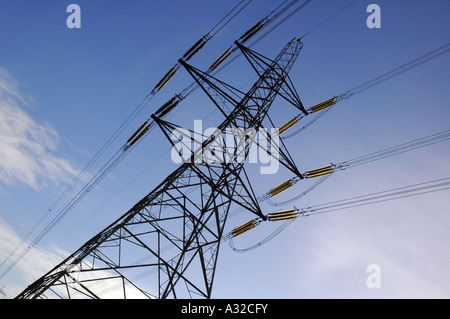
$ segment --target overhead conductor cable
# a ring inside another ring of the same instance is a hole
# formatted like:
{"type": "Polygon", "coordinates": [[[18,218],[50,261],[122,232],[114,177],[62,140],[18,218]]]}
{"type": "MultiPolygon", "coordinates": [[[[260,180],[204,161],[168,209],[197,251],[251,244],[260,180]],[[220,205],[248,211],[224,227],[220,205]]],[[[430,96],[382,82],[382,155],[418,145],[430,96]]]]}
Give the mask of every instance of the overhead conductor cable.
{"type": "MultiPolygon", "coordinates": [[[[363,90],[368,88],[369,87],[364,87],[363,90]]],[[[396,74],[394,75],[392,76],[394,76],[398,75],[396,74]]],[[[377,83],[373,85],[379,84],[377,83]]],[[[414,65],[413,67],[415,67],[414,65]]],[[[359,93],[358,91],[357,93],[359,93]]],[[[355,92],[354,94],[356,94],[355,92]]],[[[443,53],[442,52],[442,54],[443,54],[443,53]]],[[[434,58],[434,57],[433,56],[433,58],[434,58]]],[[[430,57],[430,59],[431,59],[431,58],[430,57]]],[[[425,60],[425,62],[426,62],[426,61],[425,60]]],[[[422,61],[422,63],[423,63],[423,62],[422,61]]],[[[371,86],[370,85],[370,87],[371,87],[371,86]]]]}
{"type": "Polygon", "coordinates": [[[418,57],[391,70],[383,74],[361,84],[334,97],[315,105],[309,109],[309,114],[321,113],[304,126],[290,134],[282,137],[282,139],[287,139],[293,137],[317,120],[333,107],[337,102],[342,101],[393,78],[408,71],[436,58],[446,53],[450,52],[450,43],[447,43],[418,57]]]}
{"type": "MultiPolygon", "coordinates": [[[[121,148],[121,153],[109,160],[103,167],[75,197],[70,202],[58,215],[54,220],[28,247],[34,246],[58,222],[88,193],[96,185],[125,157],[126,151],[131,145],[126,145],[121,148]]],[[[92,165],[98,158],[111,144],[130,122],[142,110],[144,106],[148,104],[152,97],[164,87],[177,72],[176,65],[158,82],[157,90],[152,90],[138,106],[133,111],[125,121],[116,131],[88,165],[92,165]]],[[[215,26],[213,30],[218,27],[211,36],[212,37],[218,32],[252,1],[248,0],[242,7],[241,4],[245,1],[242,1],[215,26]],[[223,24],[221,24],[230,14],[237,10],[237,12],[223,24]]],[[[133,144],[137,143],[151,128],[151,123],[144,127],[142,126],[135,132],[134,136],[129,138],[127,144],[131,142],[133,144]]],[[[199,40],[197,45],[194,45],[193,51],[186,58],[192,58],[194,52],[197,53],[204,45],[204,40],[199,40]]],[[[299,0],[291,2],[271,18],[274,19],[284,12],[299,0]]],[[[176,106],[175,102],[160,113],[168,112],[176,106]]],[[[301,7],[296,9],[296,12],[310,1],[306,1],[301,7]]],[[[77,179],[89,169],[86,167],[77,179]]],[[[258,32],[260,30],[252,30],[252,36],[258,32]]],[[[74,184],[73,182],[64,193],[66,193],[74,184]]],[[[277,27],[286,20],[286,18],[276,26],[277,27]]],[[[11,267],[19,261],[16,259],[11,267]]],[[[277,9],[282,6],[281,4],[277,9]]],[[[274,10],[271,14],[276,11],[274,10]]],[[[42,219],[39,224],[43,221],[42,219]]],[[[292,14],[288,18],[292,16],[292,14]]]]}
{"type": "MultiPolygon", "coordinates": [[[[247,6],[253,1],[249,0],[246,1],[242,0],[223,18],[205,35],[201,37],[198,41],[183,54],[181,60],[188,61],[194,57],[219,31],[223,28],[237,15],[247,6]],[[230,18],[227,17],[234,13],[230,18]]],[[[155,94],[164,88],[166,84],[170,81],[177,72],[180,67],[180,63],[178,61],[165,75],[155,86],[151,93],[155,94]]]]}

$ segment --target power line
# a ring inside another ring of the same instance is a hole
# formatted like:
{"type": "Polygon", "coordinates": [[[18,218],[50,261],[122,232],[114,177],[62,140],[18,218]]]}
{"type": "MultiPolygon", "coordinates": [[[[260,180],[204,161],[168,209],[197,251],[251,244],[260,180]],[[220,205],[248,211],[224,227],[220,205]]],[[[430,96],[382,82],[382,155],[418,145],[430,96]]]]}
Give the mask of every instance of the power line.
{"type": "Polygon", "coordinates": [[[450,139],[450,130],[446,130],[441,132],[424,137],[416,139],[415,140],[391,147],[375,152],[348,160],[342,163],[342,168],[354,167],[374,161],[382,159],[427,146],[442,142],[450,139]]]}
{"type": "MultiPolygon", "coordinates": [[[[443,52],[436,56],[427,58],[422,61],[416,62],[402,70],[401,69],[392,73],[387,75],[383,78],[384,75],[370,83],[366,84],[367,82],[360,86],[346,92],[338,98],[343,99],[348,98],[353,95],[357,94],[402,73],[408,70],[426,62],[436,57],[445,53],[450,49],[447,49],[447,51],[443,52]]],[[[130,145],[129,147],[123,148],[121,154],[119,150],[116,157],[112,158],[95,176],[94,183],[86,185],[83,189],[81,194],[84,196],[108,174],[110,170],[116,166],[122,159],[125,155],[125,151],[130,147],[134,145],[130,145]]],[[[299,10],[303,8],[309,1],[305,1],[302,5],[288,15],[284,20],[280,21],[275,27],[277,27],[289,18],[299,10]]],[[[64,215],[65,215],[69,209],[74,208],[69,202],[67,211],[65,211],[66,208],[63,209],[62,214],[57,216],[54,220],[55,224],[59,222],[64,215]]],[[[48,225],[49,228],[45,228],[38,237],[38,241],[55,225],[48,225]]],[[[75,206],[82,197],[81,197],[72,202],[75,206]]],[[[273,28],[267,32],[261,38],[265,36],[275,28],[273,28]]],[[[142,137],[147,134],[147,131],[141,136],[142,137]]],[[[360,161],[358,165],[366,162],[360,161]]],[[[330,20],[329,19],[325,21],[320,25],[330,20]]],[[[376,159],[371,158],[370,161],[374,160],[376,159]]],[[[139,138],[137,141],[135,142],[140,142],[139,138]]],[[[355,1],[350,4],[348,6],[355,2],[355,1]]],[[[306,35],[310,33],[304,34],[306,35]]],[[[194,49],[194,51],[198,48],[194,49]]],[[[340,13],[341,11],[337,12],[340,13]]]]}
{"type": "MultiPolygon", "coordinates": [[[[448,140],[450,137],[450,130],[444,131],[411,141],[362,156],[342,162],[336,166],[342,170],[354,167],[385,158],[430,145],[448,140]]],[[[275,202],[266,194],[257,198],[261,201],[266,200],[271,206],[283,206],[292,203],[309,193],[327,179],[330,175],[322,177],[315,183],[305,191],[288,200],[281,202],[275,202]]],[[[306,125],[302,127],[301,131],[310,125],[331,109],[329,108],[318,114],[320,115],[306,125]]],[[[236,212],[234,211],[230,213],[231,217],[236,212]]],[[[398,67],[394,69],[398,71],[402,69],[398,67]]],[[[416,58],[416,62],[422,59],[416,58]]],[[[150,166],[154,164],[150,162],[150,166]]],[[[408,65],[408,63],[403,65],[408,65]]]]}
{"type": "MultiPolygon", "coordinates": [[[[441,190],[445,190],[444,185],[440,185],[435,182],[441,182],[446,180],[435,180],[437,181],[423,183],[381,192],[369,194],[339,201],[332,202],[320,205],[311,206],[298,210],[302,212],[302,216],[312,215],[337,210],[341,210],[364,205],[374,204],[381,201],[386,201],[424,194],[441,190]],[[339,204],[343,205],[342,207],[332,206],[334,204],[339,204]],[[400,191],[401,189],[402,193],[394,194],[400,191]],[[419,189],[420,186],[426,188],[419,189]],[[373,197],[378,195],[378,199],[373,197]],[[321,208],[322,205],[326,207],[321,208]]],[[[427,146],[446,141],[450,138],[450,130],[444,131],[403,143],[345,161],[338,165],[343,169],[347,169],[392,156],[411,151],[427,146]]],[[[260,247],[274,238],[289,226],[295,219],[290,219],[285,221],[265,238],[251,246],[244,248],[237,248],[231,236],[224,236],[223,240],[228,241],[232,250],[238,253],[244,253],[260,247]]],[[[262,195],[256,199],[260,202],[267,200],[272,206],[282,206],[293,203],[308,194],[328,178],[332,175],[327,175],[321,177],[312,185],[304,191],[292,198],[286,201],[277,203],[271,202],[271,198],[267,198],[266,194],[262,195]]],[[[156,270],[142,272],[131,279],[136,280],[144,278],[156,270]]],[[[233,218],[243,210],[239,208],[230,212],[228,219],[233,218]]],[[[120,284],[106,289],[101,293],[106,293],[116,289],[120,288],[120,284]]],[[[161,252],[170,249],[169,245],[161,248],[161,252]]],[[[136,261],[136,263],[141,262],[145,259],[145,257],[136,261]]]]}
{"type": "MultiPolygon", "coordinates": [[[[129,152],[127,152],[145,137],[153,128],[152,122],[143,129],[145,125],[141,126],[141,130],[136,131],[134,135],[134,139],[129,139],[126,145],[116,152],[113,156],[70,201],[37,236],[31,242],[0,275],[0,279],[4,277],[15,264],[26,255],[29,250],[35,245],[54,227],[100,182],[129,152]]],[[[134,119],[144,106],[148,104],[153,96],[160,91],[165,84],[170,80],[174,73],[169,76],[168,73],[133,111],[128,117],[91,160],[72,183],[54,204],[32,229],[14,251],[12,251],[2,265],[3,266],[20,248],[62,199],[72,188],[105,151],[125,128],[130,121],[134,119]]],[[[185,53],[183,60],[189,60],[196,53],[215,35],[240,12],[252,1],[250,0],[231,17],[226,21],[224,25],[210,35],[213,30],[218,27],[219,23],[204,37],[185,53]]],[[[280,5],[267,16],[263,26],[267,25],[276,19],[299,0],[294,0],[277,12],[277,11],[286,1],[280,5]]],[[[243,1],[232,9],[221,22],[225,20],[233,11],[237,10],[239,6],[243,1]]],[[[171,69],[176,70],[179,66],[179,62],[171,69]]],[[[184,94],[183,99],[187,97],[192,91],[184,94]]],[[[175,96],[172,101],[178,104],[181,100],[175,101],[175,96]]],[[[308,4],[311,0],[304,2],[308,4]]],[[[176,95],[176,97],[181,97],[181,95],[176,95]]],[[[299,11],[298,7],[295,12],[299,11]]],[[[277,27],[282,24],[278,23],[277,27]]],[[[169,102],[168,106],[172,106],[169,102]]],[[[256,32],[250,35],[256,34],[256,32]]]]}
{"type": "MultiPolygon", "coordinates": [[[[223,241],[229,241],[230,246],[235,252],[244,253],[260,247],[272,239],[280,233],[295,220],[297,216],[310,216],[377,203],[435,192],[450,189],[450,177],[411,185],[349,198],[345,199],[307,207],[299,209],[295,208],[298,214],[289,219],[286,219],[284,223],[263,240],[251,246],[242,249],[235,246],[233,241],[233,237],[230,233],[223,237],[223,241]]],[[[315,183],[306,190],[288,200],[276,203],[271,200],[270,192],[264,194],[258,197],[259,202],[266,200],[271,206],[281,206],[292,204],[310,192],[317,187],[328,178],[337,170],[344,170],[396,155],[411,151],[427,146],[446,141],[450,139],[450,130],[444,131],[420,138],[378,151],[361,156],[333,165],[336,169],[330,170],[331,173],[320,177],[315,183]]],[[[298,180],[293,177],[291,185],[295,184],[298,180]]],[[[230,215],[235,214],[241,210],[235,210],[230,215]]],[[[285,190],[290,187],[284,187],[285,190]]]]}
{"type": "Polygon", "coordinates": [[[335,13],[328,17],[324,20],[315,26],[310,30],[300,37],[300,39],[302,39],[322,26],[331,20],[344,11],[349,7],[358,1],[359,0],[354,0],[339,10],[335,13]]]}
{"type": "MultiPolygon", "coordinates": [[[[97,280],[107,280],[117,278],[122,281],[123,295],[127,294],[124,286],[130,284],[147,297],[152,297],[128,279],[130,274],[127,269],[158,268],[159,297],[180,296],[174,289],[178,282],[185,283],[190,295],[194,293],[204,297],[210,297],[220,240],[230,205],[235,204],[244,206],[258,216],[263,216],[258,205],[254,200],[246,174],[241,175],[244,163],[238,163],[227,165],[197,165],[193,163],[184,163],[174,171],[152,191],[112,224],[88,241],[78,250],[31,285],[16,298],[38,297],[53,286],[65,285],[64,294],[70,298],[72,293],[78,294],[80,292],[89,297],[98,298],[98,291],[92,289],[92,278],[80,278],[77,274],[91,273],[99,268],[111,272],[112,277],[105,278],[101,273],[97,280]],[[127,253],[133,255],[134,249],[122,249],[130,244],[138,246],[142,253],[154,256],[158,261],[138,265],[130,264],[131,259],[123,255],[127,253]],[[160,247],[167,243],[172,245],[178,250],[174,255],[161,255],[160,247]],[[200,265],[203,276],[199,279],[185,270],[192,264],[194,268],[200,265]],[[180,222],[175,230],[165,228],[165,222],[180,222]],[[216,218],[218,227],[209,227],[206,223],[216,218]],[[117,254],[105,253],[104,249],[109,250],[112,244],[117,254]],[[148,234],[158,235],[156,240],[149,240],[148,234]],[[162,214],[163,207],[171,208],[169,212],[162,214]],[[136,233],[133,228],[138,225],[149,230],[140,228],[136,233]],[[190,192],[199,189],[194,195],[190,192]]],[[[256,81],[252,88],[240,102],[233,100],[234,111],[217,127],[221,129],[238,126],[241,122],[246,127],[253,127],[262,122],[274,100],[280,91],[286,77],[303,46],[295,37],[281,51],[274,61],[266,67],[267,72],[256,81]],[[270,87],[261,84],[274,80],[270,87]],[[280,73],[273,67],[282,65],[280,73]],[[249,113],[247,108],[254,112],[249,113]]],[[[205,73],[187,64],[182,65],[196,81],[205,73]]],[[[169,122],[154,118],[170,141],[168,133],[173,128],[169,122]]],[[[211,88],[219,94],[226,94],[208,80],[201,85],[204,90],[211,88]]],[[[240,46],[240,50],[248,50],[247,54],[260,58],[246,47],[240,46]]],[[[201,145],[206,146],[213,140],[209,139],[201,145]]],[[[193,150],[192,157],[197,153],[193,150]]]]}
{"type": "MultiPolygon", "coordinates": [[[[322,111],[309,122],[302,127],[291,133],[285,134],[281,137],[283,140],[288,139],[298,134],[331,110],[337,102],[348,99],[371,88],[372,88],[402,74],[443,55],[450,51],[450,43],[447,43],[399,66],[390,70],[355,87],[335,96],[331,99],[318,104],[312,107],[308,111],[309,114],[314,114],[320,111],[322,111]]],[[[296,120],[300,120],[306,116],[302,113],[296,116],[296,120]]]]}
{"type": "MultiPolygon", "coordinates": [[[[292,0],[286,4],[289,1],[285,1],[278,6],[266,16],[259,21],[252,27],[245,32],[237,41],[244,43],[248,41],[255,36],[265,28],[267,27],[296,4],[300,0],[292,0]]],[[[242,55],[235,44],[233,44],[225,50],[219,58],[214,61],[206,72],[212,74],[214,76],[232,63],[242,55]]],[[[199,85],[194,81],[179,93],[174,95],[181,100],[183,100],[199,88],[199,85]]],[[[278,23],[267,32],[256,40],[247,46],[250,48],[269,34],[287,20],[285,17],[282,22],[278,23]]],[[[307,0],[298,7],[292,10],[296,13],[313,0],[307,0]]],[[[289,17],[290,18],[294,14],[290,14],[289,17]]]]}
{"type": "MultiPolygon", "coordinates": [[[[450,139],[450,130],[447,130],[407,142],[381,150],[341,162],[335,165],[336,168],[333,172],[340,170],[346,170],[361,165],[396,155],[411,151],[427,146],[446,141],[450,139]]],[[[291,198],[280,202],[274,202],[269,192],[265,193],[256,198],[260,202],[267,201],[268,204],[272,206],[285,206],[293,203],[306,195],[316,188],[333,174],[328,174],[321,177],[314,183],[310,187],[291,198]]],[[[238,208],[228,214],[230,219],[242,211],[242,209],[238,208]]],[[[293,180],[292,185],[296,184],[299,180],[294,177],[289,180],[293,180]]]]}
{"type": "MultiPolygon", "coordinates": [[[[305,217],[327,213],[363,206],[410,197],[427,194],[450,189],[450,177],[430,181],[372,193],[345,199],[307,207],[296,209],[301,217],[305,217]]],[[[228,240],[231,248],[236,252],[243,253],[253,250],[260,247],[272,239],[280,233],[297,218],[293,218],[285,221],[283,224],[263,240],[253,245],[243,249],[235,247],[232,236],[226,237],[223,240],[228,240]]]]}
{"type": "Polygon", "coordinates": [[[338,99],[346,99],[351,97],[373,87],[391,79],[412,69],[436,58],[450,51],[450,43],[447,43],[418,57],[391,70],[366,82],[363,83],[343,93],[338,96],[338,99]]]}
{"type": "MultiPolygon", "coordinates": [[[[71,183],[41,217],[24,237],[17,247],[10,253],[0,266],[3,267],[31,236],[50,214],[60,203],[64,198],[73,188],[87,173],[94,163],[98,160],[130,123],[160,90],[153,89],[135,108],[104,144],[90,160],[86,166],[82,169],[71,183]]],[[[32,241],[25,249],[26,252],[33,246],[52,228],[60,221],[65,214],[79,202],[126,156],[123,148],[116,152],[113,156],[82,189],[63,209],[44,230],[41,231],[37,238],[32,241]]],[[[254,0],[242,0],[232,9],[212,28],[208,32],[203,38],[205,39],[202,44],[202,47],[218,33],[229,23],[246,7],[254,0]]],[[[11,267],[8,267],[0,276],[1,279],[11,267]]],[[[24,253],[21,253],[17,261],[21,259],[24,253]]],[[[191,58],[194,55],[185,56],[191,58]]]]}
{"type": "Polygon", "coordinates": [[[300,212],[306,216],[316,215],[330,212],[372,204],[398,199],[445,190],[450,189],[450,177],[439,179],[426,182],[419,183],[402,187],[395,188],[388,190],[376,192],[345,199],[307,207],[299,209],[300,212]]]}
{"type": "MultiPolygon", "coordinates": [[[[365,164],[380,160],[414,150],[449,140],[450,138],[450,130],[447,130],[407,142],[378,151],[374,152],[338,163],[333,165],[333,170],[329,170],[329,174],[323,176],[307,190],[299,194],[288,200],[276,203],[271,198],[267,193],[259,197],[261,201],[266,200],[271,206],[283,206],[289,204],[291,204],[311,191],[324,181],[336,171],[341,171],[356,167],[365,164]]],[[[298,180],[293,177],[294,183],[297,183],[298,180]]]]}

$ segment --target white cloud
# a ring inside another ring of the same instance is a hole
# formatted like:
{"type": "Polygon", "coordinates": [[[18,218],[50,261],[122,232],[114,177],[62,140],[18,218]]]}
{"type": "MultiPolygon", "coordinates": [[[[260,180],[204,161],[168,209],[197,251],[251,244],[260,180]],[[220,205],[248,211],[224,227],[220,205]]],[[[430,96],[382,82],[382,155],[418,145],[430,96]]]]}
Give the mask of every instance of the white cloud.
{"type": "MultiPolygon", "coordinates": [[[[60,136],[54,128],[47,124],[38,123],[26,110],[30,98],[26,96],[19,90],[17,81],[4,69],[0,65],[0,189],[6,186],[20,186],[25,185],[39,191],[47,188],[50,183],[59,186],[70,183],[78,173],[77,169],[71,164],[69,160],[60,155],[59,144],[60,136]]],[[[30,284],[55,267],[70,254],[66,251],[55,245],[49,247],[35,246],[29,249],[26,242],[0,217],[0,274],[7,270],[7,274],[2,278],[0,288],[7,294],[7,298],[12,298],[18,294],[30,284]],[[17,263],[8,271],[8,266],[18,258],[17,263]]],[[[124,292],[120,289],[121,280],[117,279],[90,284],[110,298],[121,297],[124,292]]],[[[129,284],[126,292],[129,298],[139,298],[143,295],[129,284]]],[[[96,272],[98,276],[109,277],[109,273],[96,272]]],[[[83,273],[84,279],[90,279],[93,275],[83,273]]],[[[69,147],[76,148],[69,142],[69,147]]]]}
{"type": "MultiPolygon", "coordinates": [[[[13,298],[23,291],[26,287],[58,265],[70,255],[68,252],[54,245],[47,248],[36,246],[32,247],[24,257],[19,260],[13,269],[4,276],[1,280],[2,285],[0,287],[5,292],[7,300],[13,298]]],[[[26,247],[27,243],[24,243],[17,233],[10,228],[5,221],[0,218],[0,274],[2,274],[5,270],[26,247]],[[16,249],[19,245],[20,249],[16,249]],[[6,259],[7,262],[3,264],[6,259]]],[[[78,273],[74,275],[78,280],[82,281],[86,280],[85,285],[97,293],[103,298],[123,298],[122,280],[119,278],[101,281],[89,281],[90,279],[107,278],[113,278],[116,273],[112,274],[105,271],[98,271],[94,273],[78,273]]],[[[127,285],[127,298],[134,299],[144,298],[143,295],[131,285],[127,285]]],[[[63,297],[66,291],[64,287],[54,287],[55,291],[60,292],[63,297]]],[[[84,295],[76,295],[74,290],[71,295],[74,298],[84,298],[84,295]]],[[[54,294],[48,293],[44,293],[44,297],[55,298],[54,294]]],[[[87,268],[91,267],[88,261],[84,261],[87,268]]],[[[78,286],[74,282],[71,286],[78,286]]]]}
{"type": "Polygon", "coordinates": [[[26,98],[19,90],[16,82],[5,69],[0,67],[0,184],[9,185],[27,185],[37,190],[44,188],[49,181],[56,183],[69,182],[76,175],[77,171],[68,160],[57,155],[59,135],[51,126],[41,124],[35,121],[23,108],[27,103],[26,98]]]}
{"type": "Polygon", "coordinates": [[[394,202],[376,206],[379,210],[372,207],[354,209],[338,215],[329,215],[320,221],[319,231],[312,231],[308,233],[312,251],[307,250],[308,261],[304,263],[302,254],[297,261],[303,265],[302,284],[312,297],[329,298],[448,298],[450,291],[446,284],[450,278],[448,267],[449,246],[446,241],[450,219],[438,207],[448,207],[447,201],[436,194],[428,198],[434,200],[436,208],[427,210],[426,198],[418,198],[414,200],[394,202]],[[370,264],[378,264],[381,268],[381,289],[369,289],[366,285],[367,274],[366,267],[370,264]],[[389,206],[393,209],[388,211],[389,206]]]}
{"type": "MultiPolygon", "coordinates": [[[[44,249],[39,247],[35,247],[30,250],[15,266],[14,270],[2,278],[2,282],[5,286],[3,289],[8,298],[12,298],[23,290],[29,284],[47,272],[64,259],[69,254],[57,247],[52,247],[48,249],[44,249]]],[[[21,239],[0,217],[0,256],[1,264],[0,273],[3,273],[10,264],[26,247],[26,243],[22,243],[21,239]],[[20,249],[15,249],[20,245],[20,249]]]]}

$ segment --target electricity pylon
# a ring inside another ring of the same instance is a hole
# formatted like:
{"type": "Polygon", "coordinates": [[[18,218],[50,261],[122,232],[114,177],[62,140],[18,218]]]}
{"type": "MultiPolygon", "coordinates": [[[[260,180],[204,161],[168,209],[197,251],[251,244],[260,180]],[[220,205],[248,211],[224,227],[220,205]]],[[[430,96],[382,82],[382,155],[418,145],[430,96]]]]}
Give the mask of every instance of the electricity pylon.
{"type": "MultiPolygon", "coordinates": [[[[191,141],[201,146],[190,153],[183,163],[158,186],[123,215],[87,242],[74,253],[24,290],[16,298],[146,298],[211,298],[219,248],[228,214],[231,208],[239,206],[265,220],[244,168],[245,161],[219,160],[208,163],[199,162],[201,152],[217,142],[215,134],[200,139],[190,136],[191,141]]],[[[302,48],[300,40],[296,38],[288,43],[273,61],[237,43],[237,45],[260,77],[246,94],[181,60],[180,62],[224,115],[225,119],[217,128],[222,132],[229,128],[239,128],[245,131],[251,128],[260,129],[275,98],[278,94],[306,114],[302,104],[288,76],[290,70],[302,48]]],[[[299,178],[303,178],[281,140],[276,150],[281,164],[296,174],[299,178]]],[[[153,115],[152,117],[172,143],[170,132],[177,126],[153,115]]],[[[232,159],[237,155],[223,142],[219,147],[232,159]]],[[[251,146],[249,139],[244,139],[243,148],[244,158],[248,156],[251,146]]],[[[267,152],[275,151],[273,146],[267,152]]]]}

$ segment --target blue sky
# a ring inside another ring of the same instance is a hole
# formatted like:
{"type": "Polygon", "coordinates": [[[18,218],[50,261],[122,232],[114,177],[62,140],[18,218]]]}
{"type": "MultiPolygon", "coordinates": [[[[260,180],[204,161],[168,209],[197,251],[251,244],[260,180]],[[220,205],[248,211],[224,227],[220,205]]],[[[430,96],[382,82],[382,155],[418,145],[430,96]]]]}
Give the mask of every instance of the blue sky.
{"type": "MultiPolygon", "coordinates": [[[[0,257],[2,261],[35,224],[128,115],[186,50],[219,21],[238,1],[98,1],[3,0],[0,5],[0,257]],[[66,8],[71,2],[81,6],[81,29],[68,29],[66,8]]],[[[299,219],[273,240],[256,250],[243,254],[235,253],[225,243],[221,248],[213,295],[217,298],[450,298],[450,218],[449,190],[299,219]],[[366,267],[377,263],[381,270],[381,289],[368,289],[366,267]]],[[[303,39],[304,47],[291,72],[291,78],[305,105],[309,107],[355,86],[448,42],[450,2],[446,1],[369,1],[359,0],[345,11],[303,39]],[[381,7],[381,29],[368,29],[366,8],[373,2],[381,7]]],[[[449,129],[449,55],[444,55],[337,105],[321,119],[299,135],[288,140],[287,145],[300,170],[304,171],[342,161],[449,129]]],[[[155,162],[171,146],[159,131],[154,130],[102,183],[57,225],[0,283],[9,299],[15,295],[127,210],[177,167],[168,155],[155,162]]],[[[448,141],[335,174],[295,205],[303,207],[450,176],[448,141]]],[[[290,39],[304,34],[351,1],[314,1],[252,48],[269,57],[274,57],[290,39]]],[[[283,1],[258,0],[252,3],[208,43],[191,62],[195,66],[205,70],[234,40],[283,1]]],[[[160,105],[192,82],[186,71],[180,73],[154,98],[89,172],[93,174],[160,105]]],[[[193,122],[215,109],[199,89],[181,104],[168,120],[192,128],[193,122]]],[[[220,74],[220,78],[237,87],[244,87],[255,76],[242,57],[220,74]]],[[[251,175],[256,195],[261,194],[292,176],[281,170],[276,176],[251,175]]],[[[236,239],[236,246],[245,247],[263,239],[272,229],[266,226],[236,239]]],[[[281,125],[297,113],[277,100],[281,111],[272,116],[281,125]]],[[[230,229],[253,217],[243,213],[227,222],[230,229]]],[[[287,199],[303,191],[306,186],[298,184],[279,198],[287,199]]],[[[220,122],[220,115],[216,113],[207,121],[212,125],[220,122]]],[[[267,213],[275,208],[264,204],[267,213]]]]}

